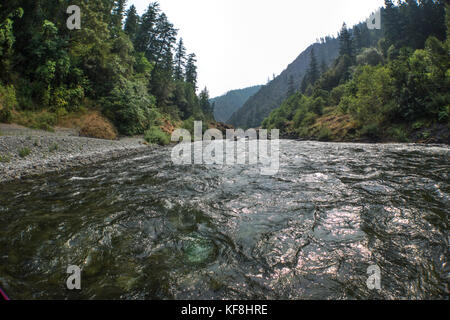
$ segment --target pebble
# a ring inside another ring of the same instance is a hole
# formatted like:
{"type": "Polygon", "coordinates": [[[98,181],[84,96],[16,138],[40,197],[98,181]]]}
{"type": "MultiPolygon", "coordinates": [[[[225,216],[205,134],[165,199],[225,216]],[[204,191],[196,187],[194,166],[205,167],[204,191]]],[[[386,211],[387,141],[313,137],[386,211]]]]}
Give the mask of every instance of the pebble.
{"type": "Polygon", "coordinates": [[[33,131],[31,135],[27,130],[27,138],[16,135],[6,135],[0,136],[0,157],[8,157],[10,162],[0,162],[0,182],[21,179],[25,177],[51,172],[87,165],[133,154],[148,150],[148,146],[142,145],[142,139],[136,138],[126,138],[116,141],[104,140],[73,136],[64,136],[46,133],[42,134],[38,131],[33,131]],[[28,156],[21,158],[18,153],[24,148],[29,148],[31,152],[28,156]],[[53,150],[55,145],[57,145],[57,149],[53,150]]]}

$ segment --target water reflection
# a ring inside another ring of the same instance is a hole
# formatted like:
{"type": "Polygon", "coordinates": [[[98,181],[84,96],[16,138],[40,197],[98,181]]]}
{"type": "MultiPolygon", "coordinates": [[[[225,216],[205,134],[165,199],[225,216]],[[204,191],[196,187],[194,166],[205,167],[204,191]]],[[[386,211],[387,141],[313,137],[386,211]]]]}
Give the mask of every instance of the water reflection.
{"type": "Polygon", "coordinates": [[[36,298],[151,299],[235,299],[398,299],[449,298],[449,236],[448,232],[449,202],[449,148],[440,146],[332,144],[309,142],[281,141],[279,174],[272,176],[261,176],[258,166],[174,166],[170,160],[170,148],[151,150],[145,155],[98,166],[0,186],[0,285],[12,299],[36,298]],[[66,269],[71,263],[83,268],[81,292],[68,292],[65,288],[66,269]],[[381,291],[371,291],[366,287],[367,268],[374,263],[381,268],[381,291]]]}

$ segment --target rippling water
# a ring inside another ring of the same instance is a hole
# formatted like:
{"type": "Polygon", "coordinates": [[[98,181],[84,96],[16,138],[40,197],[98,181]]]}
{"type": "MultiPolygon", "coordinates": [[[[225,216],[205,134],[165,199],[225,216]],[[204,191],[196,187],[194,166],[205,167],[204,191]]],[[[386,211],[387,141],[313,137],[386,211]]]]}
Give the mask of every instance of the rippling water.
{"type": "Polygon", "coordinates": [[[450,267],[449,262],[449,148],[444,146],[339,144],[281,141],[280,170],[276,176],[261,176],[258,166],[174,166],[170,160],[171,148],[149,150],[147,154],[97,166],[0,186],[0,286],[14,299],[90,298],[99,299],[398,299],[449,298],[450,267]],[[65,289],[67,265],[79,265],[82,269],[82,290],[78,293],[65,289]],[[381,270],[381,290],[369,290],[366,285],[367,267],[377,264],[381,270]]]}

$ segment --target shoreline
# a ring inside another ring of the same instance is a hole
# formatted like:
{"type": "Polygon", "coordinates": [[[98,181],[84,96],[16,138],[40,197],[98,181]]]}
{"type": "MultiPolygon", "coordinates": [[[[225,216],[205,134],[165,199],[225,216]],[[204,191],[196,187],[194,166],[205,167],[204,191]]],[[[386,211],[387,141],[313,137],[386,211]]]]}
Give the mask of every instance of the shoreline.
{"type": "Polygon", "coordinates": [[[141,137],[128,137],[113,141],[92,138],[80,137],[76,129],[56,128],[55,132],[35,130],[15,125],[0,124],[0,168],[0,183],[15,181],[30,177],[59,172],[112,160],[140,153],[151,148],[141,137]]]}
{"type": "MultiPolygon", "coordinates": [[[[13,124],[0,124],[0,183],[10,182],[42,175],[59,172],[100,163],[138,154],[155,147],[146,143],[142,137],[123,137],[118,140],[107,140],[83,137],[79,136],[78,129],[56,128],[54,132],[31,129],[13,124]],[[23,149],[29,149],[29,154],[21,156],[20,154],[23,149]]],[[[307,139],[284,135],[279,139],[287,140],[338,143],[386,144],[399,142],[377,141],[320,141],[316,139],[307,139]]],[[[448,143],[420,142],[409,142],[409,144],[434,145],[449,145],[448,143]]]]}

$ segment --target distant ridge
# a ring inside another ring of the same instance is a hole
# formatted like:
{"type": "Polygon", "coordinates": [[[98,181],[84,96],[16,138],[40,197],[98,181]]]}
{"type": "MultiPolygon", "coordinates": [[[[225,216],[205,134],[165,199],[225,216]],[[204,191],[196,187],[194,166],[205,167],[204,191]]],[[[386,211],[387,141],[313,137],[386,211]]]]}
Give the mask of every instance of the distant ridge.
{"type": "Polygon", "coordinates": [[[339,40],[334,38],[327,37],[322,43],[316,43],[310,46],[297,57],[280,75],[263,87],[255,94],[247,100],[243,106],[232,115],[228,122],[236,127],[248,128],[251,127],[259,127],[264,119],[275,109],[279,107],[287,95],[289,84],[289,79],[292,75],[294,81],[294,85],[299,88],[303,78],[310,65],[311,50],[314,48],[315,55],[319,64],[323,62],[329,66],[337,57],[339,53],[339,40]]]}
{"type": "Polygon", "coordinates": [[[214,114],[216,121],[226,123],[234,112],[241,108],[248,99],[257,92],[259,91],[262,86],[258,85],[242,89],[234,90],[230,91],[222,96],[211,99],[210,102],[214,104],[214,114]]]}

